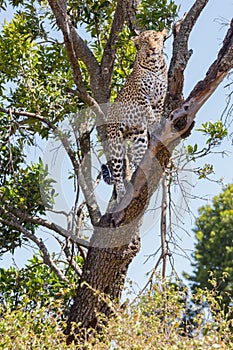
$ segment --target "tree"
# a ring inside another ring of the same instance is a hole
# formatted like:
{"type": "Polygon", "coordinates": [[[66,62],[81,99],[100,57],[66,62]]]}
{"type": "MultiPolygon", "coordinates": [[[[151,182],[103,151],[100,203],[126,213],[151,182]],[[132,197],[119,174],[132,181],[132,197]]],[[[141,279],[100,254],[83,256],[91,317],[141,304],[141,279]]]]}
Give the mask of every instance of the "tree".
{"type": "Polygon", "coordinates": [[[195,291],[198,287],[212,289],[213,285],[211,276],[214,276],[217,289],[221,296],[220,303],[224,309],[232,303],[233,291],[232,285],[233,273],[233,258],[232,235],[233,219],[232,215],[233,211],[233,185],[231,184],[224,188],[223,192],[213,198],[212,206],[210,205],[204,206],[199,209],[199,218],[196,219],[196,226],[194,230],[196,239],[195,251],[193,255],[195,261],[193,264],[194,270],[194,274],[192,275],[185,274],[186,277],[193,282],[192,289],[195,291]]]}
{"type": "MultiPolygon", "coordinates": [[[[183,97],[184,70],[192,53],[188,48],[189,36],[200,14],[209,0],[196,0],[187,15],[173,26],[173,54],[168,72],[168,88],[160,130],[152,134],[149,147],[139,167],[133,175],[125,197],[118,205],[112,201],[103,215],[94,192],[98,182],[98,176],[93,180],[91,175],[92,165],[93,142],[101,141],[105,150],[104,114],[110,100],[112,85],[114,98],[131,67],[133,47],[129,40],[131,35],[154,24],[153,29],[169,28],[177,10],[173,1],[136,1],[132,0],[76,2],[60,0],[43,1],[11,1],[10,3],[20,8],[12,22],[4,26],[0,43],[1,67],[1,137],[0,218],[1,242],[2,252],[31,242],[39,248],[44,261],[61,281],[68,283],[68,279],[49,252],[45,240],[38,237],[38,228],[46,229],[56,237],[70,266],[75,269],[75,256],[81,256],[85,259],[75,298],[68,320],[67,335],[71,330],[72,322],[76,323],[75,332],[79,332],[80,328],[97,327],[97,316],[99,312],[109,315],[112,309],[99,294],[107,294],[112,301],[120,299],[128,267],[140,248],[139,229],[151,196],[155,192],[168,165],[173,151],[180,141],[191,133],[196,113],[227,75],[233,65],[233,20],[230,25],[217,58],[209,68],[205,78],[196,85],[185,101],[183,97]],[[56,149],[62,146],[70,161],[75,188],[75,199],[68,212],[52,210],[55,196],[53,179],[49,178],[49,170],[41,160],[36,164],[28,165],[25,153],[27,146],[36,146],[36,137],[43,141],[51,137],[60,142],[56,149]],[[67,219],[67,228],[46,218],[48,211],[67,219]],[[82,22],[92,39],[89,44],[79,35],[82,22]],[[90,241],[86,240],[83,233],[92,224],[92,233],[90,241]],[[51,37],[54,26],[63,39],[51,37]],[[61,124],[69,117],[69,126],[61,124]],[[92,137],[96,125],[97,135],[92,137]],[[145,4],[151,11],[144,11],[145,4]],[[5,88],[9,88],[9,93],[5,93],[5,88]]],[[[164,261],[169,253],[164,244],[161,257],[164,261]]],[[[166,226],[165,215],[163,217],[163,230],[166,226]]],[[[163,232],[163,243],[167,243],[163,232]]],[[[3,0],[1,6],[6,6],[3,0]]]]}
{"type": "MultiPolygon", "coordinates": [[[[41,257],[34,255],[23,268],[20,269],[12,266],[8,269],[0,268],[0,285],[1,289],[0,296],[0,304],[5,307],[11,310],[15,310],[22,308],[30,312],[44,308],[48,314],[55,314],[58,310],[58,304],[62,312],[62,318],[66,316],[70,307],[70,304],[75,293],[75,288],[77,281],[77,273],[72,269],[60,263],[59,268],[63,270],[69,282],[68,285],[65,281],[61,281],[57,275],[52,271],[49,266],[45,265],[41,257]]],[[[81,269],[82,263],[82,259],[78,259],[76,268],[81,269]]]]}

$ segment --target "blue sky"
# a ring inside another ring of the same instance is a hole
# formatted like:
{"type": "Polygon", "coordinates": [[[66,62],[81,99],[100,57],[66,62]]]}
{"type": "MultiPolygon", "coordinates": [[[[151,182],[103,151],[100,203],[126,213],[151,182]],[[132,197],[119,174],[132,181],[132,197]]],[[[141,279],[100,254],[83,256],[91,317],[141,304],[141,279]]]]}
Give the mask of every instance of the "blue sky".
{"type": "MultiPolygon", "coordinates": [[[[210,0],[197,22],[190,37],[189,48],[193,50],[193,54],[186,69],[185,76],[184,94],[186,98],[197,82],[204,77],[209,66],[215,59],[227,29],[228,28],[220,25],[217,19],[223,19],[229,21],[233,12],[233,0],[210,0]]],[[[203,199],[190,200],[188,205],[192,214],[186,214],[182,213],[181,229],[175,229],[177,245],[183,249],[175,248],[174,263],[175,269],[180,277],[183,270],[191,272],[190,260],[191,254],[194,247],[194,236],[192,230],[194,226],[195,216],[199,207],[210,202],[213,195],[218,194],[221,190],[221,185],[205,180],[196,182],[194,178],[189,177],[192,187],[192,194],[203,199]],[[184,257],[184,250],[187,257],[184,257]]],[[[158,248],[160,244],[159,231],[159,217],[154,213],[146,217],[142,232],[142,247],[140,252],[131,265],[129,271],[129,276],[141,289],[147,281],[146,272],[153,268],[157,260],[158,255],[154,258],[150,258],[146,264],[144,263],[148,255],[152,255],[158,248]]],[[[225,80],[213,95],[206,103],[197,115],[196,124],[196,128],[208,120],[215,121],[220,118],[226,104],[226,98],[229,92],[224,86],[229,82],[225,80]]],[[[225,142],[218,150],[227,150],[229,153],[228,157],[224,158],[219,155],[215,154],[197,163],[195,166],[200,166],[204,163],[213,163],[215,172],[213,179],[223,178],[224,183],[228,183],[233,182],[232,168],[233,160],[232,152],[233,150],[230,140],[225,142]]],[[[186,144],[204,144],[204,139],[199,133],[194,130],[191,136],[186,142],[186,144]]],[[[30,256],[30,251],[23,250],[18,252],[15,258],[16,263],[20,266],[24,263],[25,259],[30,256]]],[[[180,17],[191,7],[194,2],[193,0],[176,1],[181,4],[180,17]]],[[[181,203],[181,196],[179,188],[175,188],[173,193],[175,205],[178,208],[181,203]]],[[[171,52],[171,48],[172,40],[167,40],[165,52],[168,54],[168,63],[171,52]]],[[[13,262],[9,255],[0,263],[7,266],[13,262]]],[[[53,242],[49,246],[53,249],[53,242]]],[[[8,20],[11,15],[7,15],[8,20]]]]}

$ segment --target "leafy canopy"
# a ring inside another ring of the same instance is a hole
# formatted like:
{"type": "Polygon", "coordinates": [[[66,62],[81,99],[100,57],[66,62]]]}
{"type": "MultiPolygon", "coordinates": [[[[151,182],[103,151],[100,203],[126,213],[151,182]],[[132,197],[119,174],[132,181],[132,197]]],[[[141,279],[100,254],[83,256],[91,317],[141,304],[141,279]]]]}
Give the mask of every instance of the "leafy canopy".
{"type": "MultiPolygon", "coordinates": [[[[36,113],[47,119],[50,125],[29,115],[6,114],[0,111],[0,200],[4,210],[8,211],[14,208],[31,215],[43,215],[45,211],[45,204],[51,208],[54,200],[53,180],[49,179],[48,168],[40,161],[30,165],[26,156],[28,148],[35,149],[40,142],[54,136],[54,131],[51,125],[58,127],[64,119],[72,120],[77,119],[77,111],[85,104],[74,94],[70,92],[76,88],[74,81],[73,72],[67,57],[63,39],[47,1],[26,0],[28,1],[14,0],[7,1],[1,0],[0,9],[7,9],[10,4],[14,9],[14,17],[8,24],[5,20],[0,29],[0,108],[15,109],[21,112],[36,113]],[[43,188],[47,198],[41,198],[40,188],[43,188]]],[[[101,62],[102,55],[108,39],[117,1],[93,0],[83,1],[67,1],[67,9],[72,21],[79,30],[80,26],[84,26],[88,39],[88,45],[93,52],[98,62],[101,62]]],[[[114,98],[122,86],[132,67],[135,51],[134,45],[130,39],[131,34],[126,23],[116,42],[117,49],[115,64],[112,82],[112,98],[114,98]]],[[[153,29],[159,29],[159,26],[168,27],[174,18],[177,8],[173,1],[143,1],[139,12],[138,19],[143,29],[151,29],[151,23],[155,23],[153,29]],[[159,18],[155,21],[155,13],[166,13],[166,16],[159,18]],[[150,8],[151,15],[150,25],[148,20],[149,16],[148,8],[150,8]]],[[[7,224],[5,215],[1,214],[5,222],[0,223],[0,254],[9,250],[14,253],[15,248],[27,240],[17,229],[7,224]]],[[[88,72],[83,62],[79,61],[85,86],[91,94],[88,72]]],[[[35,235],[35,225],[23,223],[24,227],[35,235]]],[[[77,155],[79,150],[75,149],[77,155]]]]}

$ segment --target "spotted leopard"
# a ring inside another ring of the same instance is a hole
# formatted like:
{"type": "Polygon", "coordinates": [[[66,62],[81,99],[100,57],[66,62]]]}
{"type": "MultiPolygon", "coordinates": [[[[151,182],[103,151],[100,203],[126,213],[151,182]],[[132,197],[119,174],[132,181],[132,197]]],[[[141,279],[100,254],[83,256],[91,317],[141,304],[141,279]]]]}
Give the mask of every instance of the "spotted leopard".
{"type": "Polygon", "coordinates": [[[148,139],[156,124],[160,122],[163,109],[164,100],[167,88],[167,71],[163,51],[165,31],[157,32],[150,30],[144,32],[133,38],[137,51],[136,57],[132,72],[126,81],[125,85],[108,111],[106,121],[107,138],[109,149],[109,162],[111,173],[106,165],[102,165],[102,173],[104,181],[109,184],[115,184],[118,203],[125,194],[124,177],[124,162],[127,140],[131,141],[132,147],[132,162],[137,168],[148,146],[148,139]]]}

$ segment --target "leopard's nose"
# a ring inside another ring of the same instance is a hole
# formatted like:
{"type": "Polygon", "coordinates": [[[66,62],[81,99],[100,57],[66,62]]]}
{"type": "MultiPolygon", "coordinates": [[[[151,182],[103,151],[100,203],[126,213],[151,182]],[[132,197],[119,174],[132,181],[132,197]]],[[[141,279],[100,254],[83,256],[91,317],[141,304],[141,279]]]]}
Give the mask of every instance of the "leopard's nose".
{"type": "Polygon", "coordinates": [[[154,46],[156,47],[151,47],[150,49],[153,53],[157,53],[158,51],[158,47],[154,46]]]}

